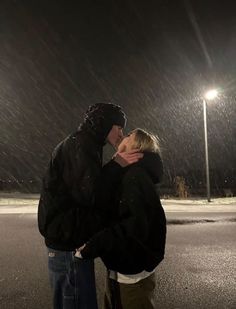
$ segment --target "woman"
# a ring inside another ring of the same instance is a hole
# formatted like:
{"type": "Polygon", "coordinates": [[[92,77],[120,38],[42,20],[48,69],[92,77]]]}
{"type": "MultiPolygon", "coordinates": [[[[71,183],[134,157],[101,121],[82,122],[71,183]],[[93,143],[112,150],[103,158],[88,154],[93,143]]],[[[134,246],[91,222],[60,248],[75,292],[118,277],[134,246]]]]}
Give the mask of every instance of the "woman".
{"type": "Polygon", "coordinates": [[[119,147],[118,152],[137,150],[144,153],[144,157],[136,163],[130,165],[124,168],[120,182],[116,189],[115,195],[111,194],[113,198],[112,208],[113,212],[112,218],[110,218],[110,225],[102,231],[98,233],[81,249],[79,254],[85,259],[92,258],[101,257],[108,270],[108,285],[105,297],[105,308],[144,309],[155,308],[153,301],[155,282],[155,278],[154,273],[157,266],[164,257],[166,233],[166,221],[165,214],[160,202],[160,199],[156,191],[155,184],[160,182],[163,172],[163,167],[159,152],[159,147],[156,137],[145,131],[140,129],[136,129],[124,138],[119,147]]]}

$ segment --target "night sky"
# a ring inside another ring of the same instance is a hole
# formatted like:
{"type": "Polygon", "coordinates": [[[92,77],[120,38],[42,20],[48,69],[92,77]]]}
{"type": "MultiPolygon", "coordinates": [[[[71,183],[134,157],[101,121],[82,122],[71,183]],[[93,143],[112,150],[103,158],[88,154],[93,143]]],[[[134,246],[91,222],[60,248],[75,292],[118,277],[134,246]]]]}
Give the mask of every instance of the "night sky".
{"type": "MultiPolygon", "coordinates": [[[[111,102],[121,105],[126,111],[128,118],[127,132],[136,127],[141,127],[158,135],[161,141],[162,151],[166,175],[180,175],[190,170],[205,170],[202,94],[209,88],[216,87],[219,91],[219,97],[208,105],[208,135],[210,168],[222,171],[235,169],[236,165],[236,15],[236,1],[187,1],[182,0],[144,1],[129,0],[107,1],[46,1],[0,0],[0,179],[41,179],[46,167],[52,150],[58,142],[76,129],[83,117],[83,113],[89,105],[99,102],[111,102]]],[[[105,160],[113,152],[105,149],[105,160]]]]}

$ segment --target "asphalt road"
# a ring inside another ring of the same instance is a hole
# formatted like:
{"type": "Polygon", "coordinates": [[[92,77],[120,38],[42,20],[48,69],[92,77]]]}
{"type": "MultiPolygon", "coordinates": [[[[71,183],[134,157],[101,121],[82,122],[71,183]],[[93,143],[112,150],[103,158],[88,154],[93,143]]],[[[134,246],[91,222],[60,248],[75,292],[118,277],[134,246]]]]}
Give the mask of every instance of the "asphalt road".
{"type": "MultiPolygon", "coordinates": [[[[198,223],[196,215],[203,219],[206,214],[178,214],[172,213],[167,215],[170,221],[183,218],[193,219],[191,224],[176,224],[177,220],[168,226],[166,254],[165,260],[160,265],[156,274],[157,279],[156,298],[157,308],[187,308],[220,308],[236,308],[236,247],[235,243],[236,223],[229,214],[214,214],[209,216],[214,218],[213,222],[207,220],[203,223],[198,223]]],[[[43,240],[37,231],[36,215],[24,214],[26,215],[0,215],[0,309],[47,309],[52,308],[47,272],[47,258],[43,240]]],[[[97,286],[99,304],[101,304],[104,276],[104,267],[98,258],[96,265],[97,286]]]]}

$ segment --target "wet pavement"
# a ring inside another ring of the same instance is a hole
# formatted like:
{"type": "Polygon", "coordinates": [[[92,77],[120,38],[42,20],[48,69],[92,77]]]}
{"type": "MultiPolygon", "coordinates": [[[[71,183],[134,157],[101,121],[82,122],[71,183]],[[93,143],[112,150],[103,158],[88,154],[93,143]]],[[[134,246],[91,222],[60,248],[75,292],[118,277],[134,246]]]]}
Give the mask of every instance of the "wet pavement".
{"type": "MultiPolygon", "coordinates": [[[[236,228],[234,199],[230,199],[231,203],[224,200],[221,205],[215,202],[216,207],[206,204],[200,205],[202,201],[189,202],[183,201],[164,201],[163,203],[168,221],[166,253],[164,261],[159,265],[156,274],[156,281],[157,285],[155,293],[157,308],[187,308],[236,308],[236,265],[235,261],[236,251],[235,240],[236,228]]],[[[37,230],[37,197],[33,196],[21,198],[0,198],[0,248],[1,252],[0,259],[0,309],[7,309],[19,308],[24,309],[52,308],[50,290],[47,271],[47,256],[43,239],[37,230]]],[[[98,301],[101,307],[104,284],[105,269],[101,261],[96,259],[96,272],[98,301]]]]}

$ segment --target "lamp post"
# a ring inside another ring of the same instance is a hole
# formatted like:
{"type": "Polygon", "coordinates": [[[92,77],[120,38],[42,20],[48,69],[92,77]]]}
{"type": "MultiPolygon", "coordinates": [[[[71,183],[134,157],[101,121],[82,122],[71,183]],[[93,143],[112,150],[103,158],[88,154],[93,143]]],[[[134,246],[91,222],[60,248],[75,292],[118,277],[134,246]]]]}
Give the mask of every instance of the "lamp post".
{"type": "Polygon", "coordinates": [[[214,90],[209,90],[209,91],[205,93],[203,100],[203,107],[204,125],[204,129],[205,147],[205,157],[206,171],[206,175],[207,193],[207,199],[209,203],[210,201],[210,187],[209,168],[209,164],[208,149],[208,145],[207,126],[207,102],[208,100],[212,100],[216,97],[218,93],[217,90],[213,89],[214,90]]]}

